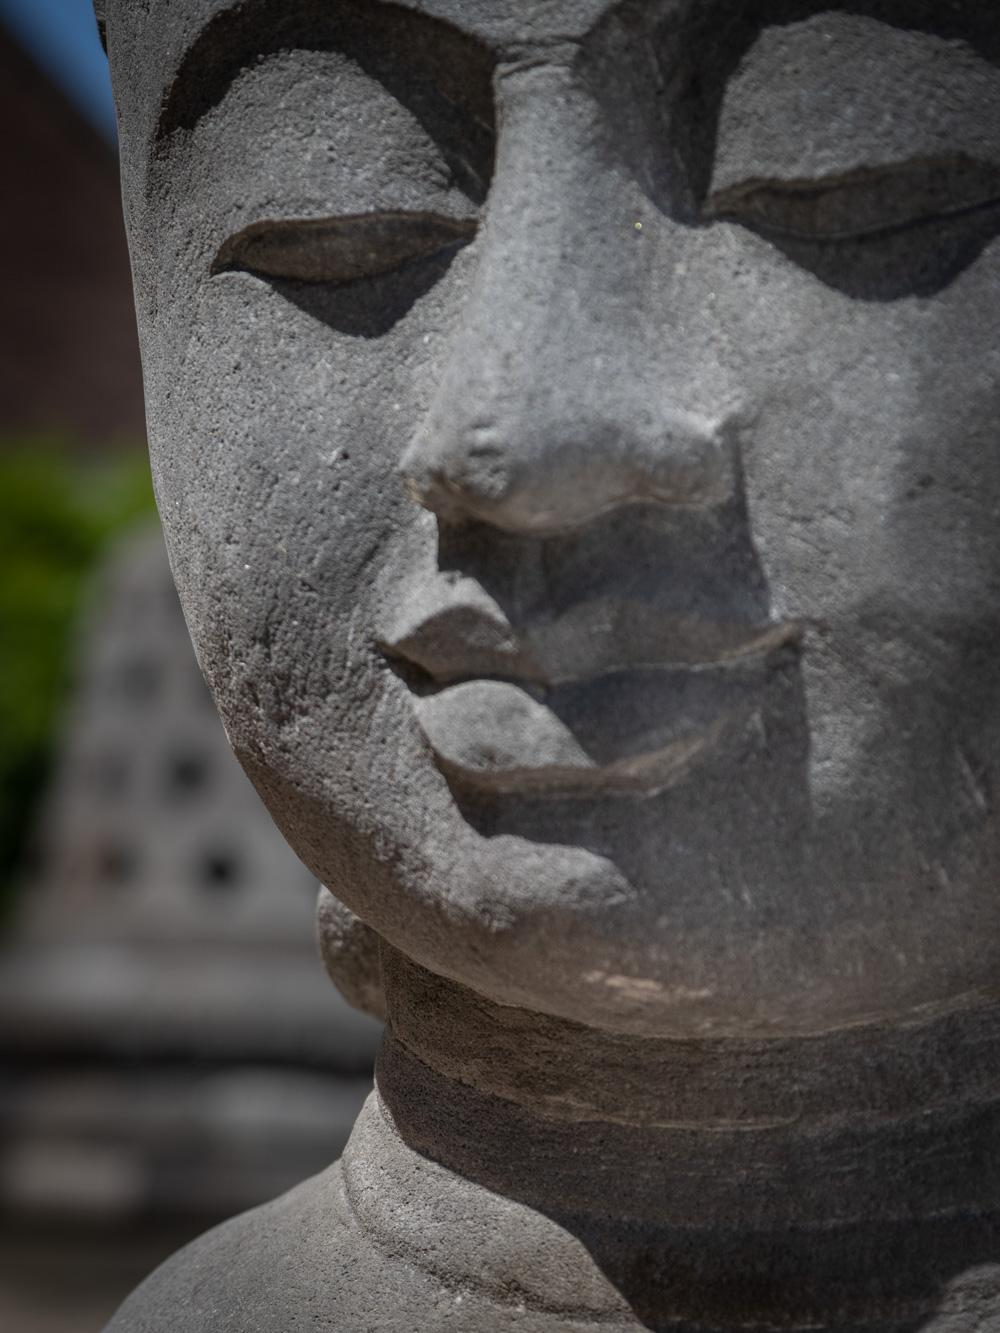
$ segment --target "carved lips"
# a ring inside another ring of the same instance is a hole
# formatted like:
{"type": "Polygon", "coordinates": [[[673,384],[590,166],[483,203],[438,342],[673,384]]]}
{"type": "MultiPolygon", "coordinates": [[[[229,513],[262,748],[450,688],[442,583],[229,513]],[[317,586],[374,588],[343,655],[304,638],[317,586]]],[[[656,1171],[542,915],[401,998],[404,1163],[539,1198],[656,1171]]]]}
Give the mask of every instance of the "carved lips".
{"type": "Polygon", "coordinates": [[[585,601],[550,619],[515,627],[479,584],[464,578],[442,590],[436,586],[412,600],[380,645],[388,656],[418,669],[412,680],[418,721],[440,767],[451,777],[484,789],[560,794],[571,791],[652,791],[670,786],[682,776],[692,761],[735,723],[745,721],[759,705],[763,681],[781,650],[797,646],[801,629],[793,622],[710,621],[664,613],[648,603],[610,597],[585,601]]]}

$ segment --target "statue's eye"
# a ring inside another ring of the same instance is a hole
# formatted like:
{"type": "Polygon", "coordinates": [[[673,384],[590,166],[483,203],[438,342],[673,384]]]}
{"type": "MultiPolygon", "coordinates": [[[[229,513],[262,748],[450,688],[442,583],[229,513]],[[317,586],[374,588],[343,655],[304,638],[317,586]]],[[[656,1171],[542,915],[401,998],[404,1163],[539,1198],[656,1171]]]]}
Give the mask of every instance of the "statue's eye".
{"type": "MultiPolygon", "coordinates": [[[[892,6],[874,6],[884,18],[861,12],[872,5],[827,6],[789,23],[778,17],[762,28],[732,26],[733,60],[722,88],[703,79],[695,106],[701,117],[689,126],[691,178],[708,220],[740,223],[825,284],[855,299],[888,301],[935,294],[959,278],[1000,234],[1000,159],[997,152],[997,126],[1000,122],[1000,78],[992,58],[977,45],[986,28],[969,23],[966,38],[938,35],[936,22],[904,26],[892,6]]],[[[973,3],[970,15],[990,10],[973,3]]]]}
{"type": "Polygon", "coordinates": [[[761,235],[799,266],[840,292],[859,299],[889,301],[915,295],[930,296],[952,282],[1000,232],[1000,167],[969,157],[915,160],[899,165],[864,169],[811,180],[754,179],[711,193],[704,209],[707,218],[738,223],[761,235]]]}
{"type": "Polygon", "coordinates": [[[813,180],[750,180],[714,193],[706,203],[706,216],[740,222],[775,238],[840,242],[894,232],[924,223],[942,222],[1000,204],[1000,166],[960,156],[954,158],[917,160],[878,168],[862,168],[845,174],[813,180]]]}
{"type": "Polygon", "coordinates": [[[384,211],[370,214],[312,219],[259,220],[234,234],[223,243],[212,265],[213,274],[240,269],[268,278],[338,285],[389,273],[415,261],[467,243],[476,234],[476,219],[424,212],[384,211]]]}

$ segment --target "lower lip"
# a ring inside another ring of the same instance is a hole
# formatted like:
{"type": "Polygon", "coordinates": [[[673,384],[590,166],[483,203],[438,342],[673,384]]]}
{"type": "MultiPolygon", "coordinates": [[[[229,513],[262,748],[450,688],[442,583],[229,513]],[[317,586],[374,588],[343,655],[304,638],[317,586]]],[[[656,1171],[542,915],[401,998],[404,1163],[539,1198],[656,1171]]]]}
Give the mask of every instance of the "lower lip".
{"type": "Polygon", "coordinates": [[[768,679],[777,666],[774,654],[747,662],[703,669],[638,670],[556,687],[539,696],[513,683],[486,679],[461,683],[415,701],[419,724],[443,772],[466,785],[486,790],[561,794],[592,791],[653,792],[678,784],[697,761],[761,708],[768,679]]]}

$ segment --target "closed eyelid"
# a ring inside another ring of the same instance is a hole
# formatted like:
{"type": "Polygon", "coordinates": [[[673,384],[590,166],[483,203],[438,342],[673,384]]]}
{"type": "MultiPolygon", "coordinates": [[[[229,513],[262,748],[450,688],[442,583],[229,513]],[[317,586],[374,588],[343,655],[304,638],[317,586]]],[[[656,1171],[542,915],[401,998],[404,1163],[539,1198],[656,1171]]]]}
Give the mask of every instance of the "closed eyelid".
{"type": "Polygon", "coordinates": [[[165,158],[188,143],[189,134],[224,102],[238,83],[274,58],[284,59],[298,52],[332,53],[350,62],[410,112],[438,146],[459,189],[476,205],[483,201],[492,175],[495,143],[494,52],[486,44],[449,23],[390,0],[337,0],[336,5],[317,0],[242,0],[212,17],[192,39],[165,91],[154,135],[154,157],[165,158]]]}
{"type": "Polygon", "coordinates": [[[832,216],[839,208],[869,210],[859,229],[862,234],[909,222],[906,207],[918,221],[975,205],[980,196],[973,176],[997,160],[996,126],[1000,121],[1000,72],[992,58],[976,46],[970,5],[968,32],[946,36],[936,21],[925,29],[896,26],[885,18],[838,8],[782,25],[772,25],[757,34],[721,87],[711,163],[698,185],[706,195],[737,191],[748,184],[747,163],[753,163],[753,176],[781,185],[781,197],[755,199],[756,205],[779,205],[788,216],[804,214],[810,180],[822,182],[822,218],[805,221],[804,234],[815,234],[819,220],[825,233],[857,234],[853,226],[841,226],[832,216]],[[800,191],[788,190],[788,182],[804,182],[800,191]]]}
{"type": "Polygon", "coordinates": [[[389,272],[410,262],[467,242],[476,234],[477,220],[473,217],[454,217],[424,212],[385,211],[376,213],[309,219],[258,220],[229,237],[221,246],[210,268],[213,274],[236,270],[248,271],[267,277],[306,282],[345,283],[389,272]]]}
{"type": "Polygon", "coordinates": [[[705,202],[704,213],[707,218],[738,221],[786,236],[832,241],[866,236],[974,211],[1000,202],[1000,165],[959,155],[951,158],[922,158],[810,179],[751,179],[715,192],[705,202]]]}

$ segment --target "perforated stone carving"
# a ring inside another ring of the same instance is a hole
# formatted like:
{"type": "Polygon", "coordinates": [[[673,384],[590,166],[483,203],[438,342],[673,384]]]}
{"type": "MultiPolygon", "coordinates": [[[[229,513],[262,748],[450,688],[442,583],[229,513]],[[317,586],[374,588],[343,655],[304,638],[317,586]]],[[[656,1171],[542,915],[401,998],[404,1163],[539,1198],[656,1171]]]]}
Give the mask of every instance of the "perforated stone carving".
{"type": "Polygon", "coordinates": [[[158,530],[130,536],[100,573],[82,635],[78,678],[52,789],[37,837],[36,865],[22,895],[23,910],[0,955],[0,1042],[6,1074],[0,1094],[0,1205],[78,1218],[146,1219],[174,1214],[215,1218],[265,1199],[323,1164],[342,1143],[368,1090],[379,1028],[340,1003],[318,973],[311,921],[318,885],[277,834],[229,749],[191,651],[158,530]]]}

